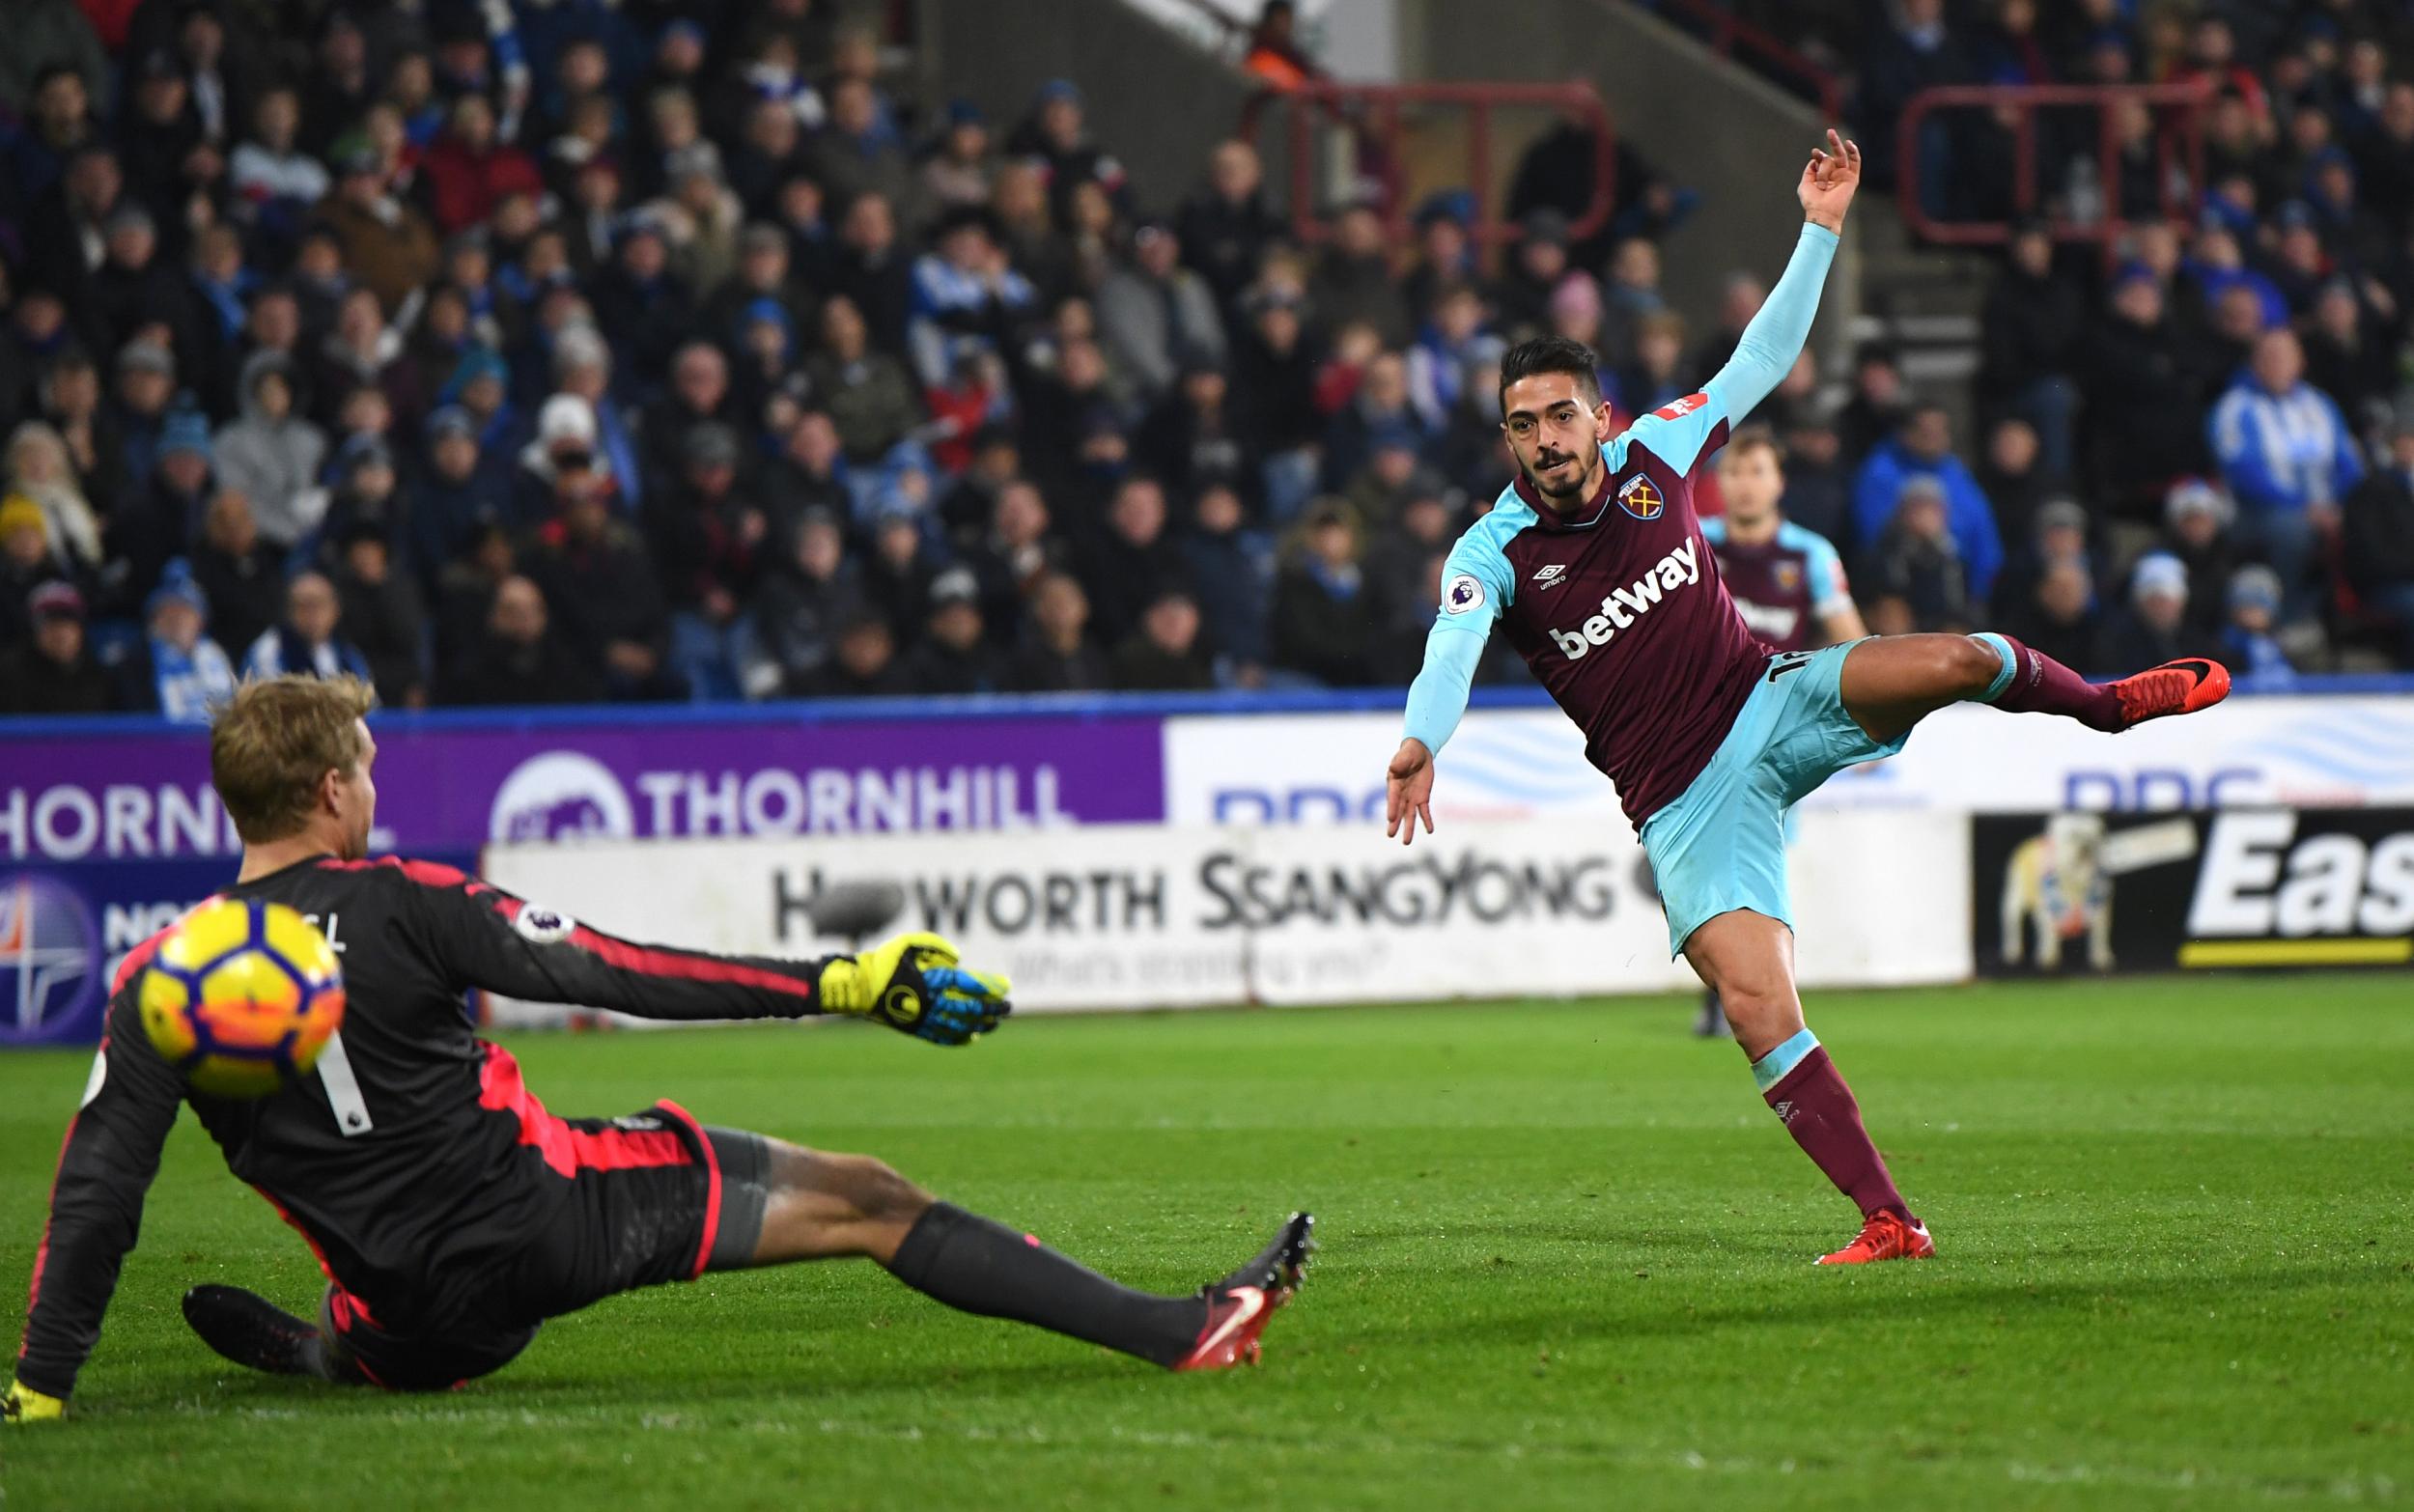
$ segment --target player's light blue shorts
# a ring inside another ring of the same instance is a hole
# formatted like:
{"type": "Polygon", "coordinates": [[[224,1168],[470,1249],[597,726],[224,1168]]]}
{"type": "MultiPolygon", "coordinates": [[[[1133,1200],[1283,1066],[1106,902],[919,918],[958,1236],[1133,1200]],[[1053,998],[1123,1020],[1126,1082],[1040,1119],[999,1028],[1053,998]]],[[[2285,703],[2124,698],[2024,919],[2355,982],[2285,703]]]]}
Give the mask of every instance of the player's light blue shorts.
{"type": "Polygon", "coordinates": [[[1774,658],[1709,763],[1676,798],[1650,816],[1640,831],[1667,914],[1672,957],[1696,929],[1719,913],[1745,908],[1792,925],[1786,869],[1786,815],[1790,806],[1843,768],[1898,753],[1909,733],[1886,743],[1872,740],[1846,712],[1839,693],[1842,665],[1853,643],[1774,658]]]}

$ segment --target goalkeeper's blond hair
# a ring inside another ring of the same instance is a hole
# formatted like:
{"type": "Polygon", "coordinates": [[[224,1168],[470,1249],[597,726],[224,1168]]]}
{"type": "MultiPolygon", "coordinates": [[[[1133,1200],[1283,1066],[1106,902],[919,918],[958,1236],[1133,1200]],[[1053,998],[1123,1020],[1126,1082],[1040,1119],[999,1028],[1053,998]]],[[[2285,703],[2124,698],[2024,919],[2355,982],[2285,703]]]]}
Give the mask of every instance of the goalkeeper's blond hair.
{"type": "Polygon", "coordinates": [[[327,679],[288,675],[246,682],[213,718],[211,735],[211,782],[245,844],[266,844],[296,834],[310,822],[321,781],[330,771],[350,772],[366,754],[359,722],[375,705],[372,686],[351,675],[327,679]]]}

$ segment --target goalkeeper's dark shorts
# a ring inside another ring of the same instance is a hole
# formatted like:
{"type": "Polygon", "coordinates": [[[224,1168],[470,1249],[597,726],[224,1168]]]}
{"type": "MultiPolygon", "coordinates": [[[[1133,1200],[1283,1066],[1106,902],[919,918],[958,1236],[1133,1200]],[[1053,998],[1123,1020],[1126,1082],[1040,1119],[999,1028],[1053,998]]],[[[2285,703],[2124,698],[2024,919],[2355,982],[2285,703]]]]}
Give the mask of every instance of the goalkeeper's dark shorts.
{"type": "Polygon", "coordinates": [[[702,1126],[674,1103],[663,1102],[642,1113],[616,1119],[564,1119],[576,1158],[570,1199],[552,1223],[508,1260],[442,1280],[439,1290],[458,1302],[442,1309],[444,1321],[409,1330],[388,1330],[365,1301],[332,1284],[323,1302],[322,1327],[336,1343],[335,1373],[396,1390],[445,1390],[503,1367],[529,1346],[543,1320],[577,1310],[611,1295],[749,1264],[755,1251],[768,1201],[769,1148],[757,1134],[702,1126]]]}

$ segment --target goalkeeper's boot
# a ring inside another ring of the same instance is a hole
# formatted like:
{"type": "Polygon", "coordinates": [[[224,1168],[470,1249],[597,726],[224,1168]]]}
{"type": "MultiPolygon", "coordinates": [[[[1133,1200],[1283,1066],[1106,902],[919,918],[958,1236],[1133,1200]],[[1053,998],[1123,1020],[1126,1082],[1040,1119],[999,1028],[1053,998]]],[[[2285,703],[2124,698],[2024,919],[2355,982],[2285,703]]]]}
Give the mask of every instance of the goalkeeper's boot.
{"type": "Polygon", "coordinates": [[[1208,1304],[1207,1319],[1192,1351],[1169,1367],[1178,1371],[1212,1370],[1257,1362],[1260,1357],[1260,1338],[1270,1319],[1299,1289],[1315,1245],[1312,1214],[1295,1213],[1265,1249],[1248,1264],[1200,1293],[1208,1304]]]}
{"type": "Polygon", "coordinates": [[[2109,685],[2118,699],[2124,729],[2153,718],[2199,712],[2223,700],[2231,690],[2231,673],[2219,661],[2194,658],[2172,660],[2109,685]]]}
{"type": "Polygon", "coordinates": [[[1820,1257],[1816,1265],[1856,1265],[1887,1260],[1934,1258],[1935,1248],[1923,1222],[1916,1218],[1907,1219],[1888,1211],[1870,1215],[1856,1239],[1841,1249],[1820,1257]]]}
{"type": "Polygon", "coordinates": [[[287,1312],[248,1290],[218,1284],[203,1284],[185,1293],[181,1306],[188,1326],[218,1355],[240,1365],[270,1374],[336,1379],[324,1339],[318,1325],[287,1312]]]}

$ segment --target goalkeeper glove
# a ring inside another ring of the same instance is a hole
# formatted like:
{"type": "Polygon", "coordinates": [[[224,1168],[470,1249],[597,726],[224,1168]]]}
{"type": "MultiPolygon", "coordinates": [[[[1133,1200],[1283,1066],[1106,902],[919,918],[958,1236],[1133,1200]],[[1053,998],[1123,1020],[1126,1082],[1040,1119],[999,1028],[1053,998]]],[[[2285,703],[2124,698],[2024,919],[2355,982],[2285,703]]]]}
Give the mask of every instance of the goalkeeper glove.
{"type": "Polygon", "coordinates": [[[900,1031],[936,1044],[955,1046],[995,1028],[1011,1010],[1008,982],[1003,976],[962,969],[955,947],[938,935],[912,932],[855,956],[835,956],[824,966],[817,982],[822,1006],[826,1012],[871,1018],[900,1031]]]}
{"type": "Polygon", "coordinates": [[[13,1380],[8,1386],[5,1396],[0,1396],[0,1421],[11,1425],[59,1419],[63,1415],[65,1403],[62,1399],[51,1397],[26,1387],[13,1380]]]}

